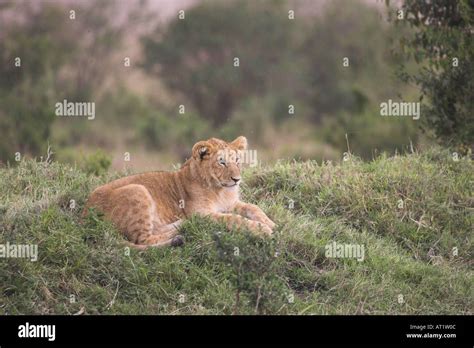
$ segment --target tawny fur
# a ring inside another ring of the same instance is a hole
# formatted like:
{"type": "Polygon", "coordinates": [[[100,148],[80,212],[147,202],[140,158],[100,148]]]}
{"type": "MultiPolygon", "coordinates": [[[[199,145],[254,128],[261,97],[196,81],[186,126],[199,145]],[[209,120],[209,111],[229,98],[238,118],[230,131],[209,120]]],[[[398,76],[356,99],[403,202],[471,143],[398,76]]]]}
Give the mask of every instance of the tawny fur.
{"type": "Polygon", "coordinates": [[[178,227],[181,222],[192,214],[207,216],[215,220],[224,221],[229,228],[245,226],[254,233],[270,236],[275,225],[258,206],[239,201],[239,185],[241,181],[241,167],[240,158],[241,152],[247,148],[247,140],[242,135],[230,143],[214,138],[196,143],[192,150],[192,155],[177,172],[151,172],[125,177],[96,188],[90,195],[84,211],[84,216],[92,206],[104,214],[106,218],[113,222],[128,240],[130,245],[143,250],[150,246],[160,247],[181,244],[182,240],[178,227]]]}

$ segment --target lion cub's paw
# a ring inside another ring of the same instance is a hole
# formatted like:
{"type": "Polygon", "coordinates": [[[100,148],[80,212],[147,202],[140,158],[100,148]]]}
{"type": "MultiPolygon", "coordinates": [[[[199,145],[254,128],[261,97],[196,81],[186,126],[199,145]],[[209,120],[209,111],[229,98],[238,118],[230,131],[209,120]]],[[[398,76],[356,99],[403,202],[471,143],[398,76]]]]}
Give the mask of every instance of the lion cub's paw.
{"type": "Polygon", "coordinates": [[[264,223],[273,230],[276,226],[276,225],[272,220],[267,217],[265,217],[263,221],[263,223],[264,223]]]}
{"type": "Polygon", "coordinates": [[[276,226],[276,224],[270,219],[265,215],[261,215],[256,218],[255,217],[255,222],[256,221],[260,224],[268,226],[269,228],[273,230],[276,226]]]}
{"type": "Polygon", "coordinates": [[[259,232],[263,232],[265,235],[270,236],[273,234],[273,230],[266,224],[259,222],[257,224],[257,229],[259,232]]]}

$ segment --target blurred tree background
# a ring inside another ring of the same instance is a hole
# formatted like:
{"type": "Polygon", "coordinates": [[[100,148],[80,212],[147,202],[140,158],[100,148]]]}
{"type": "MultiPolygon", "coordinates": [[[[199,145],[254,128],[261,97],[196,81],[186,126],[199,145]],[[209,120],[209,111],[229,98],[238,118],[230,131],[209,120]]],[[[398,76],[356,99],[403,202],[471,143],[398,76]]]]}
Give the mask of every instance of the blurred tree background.
{"type": "Polygon", "coordinates": [[[400,26],[404,25],[412,28],[412,35],[400,37],[399,55],[414,59],[418,64],[418,69],[414,70],[407,69],[402,59],[398,73],[402,80],[408,83],[413,83],[419,86],[421,90],[421,101],[425,96],[427,101],[423,106],[423,129],[434,133],[439,142],[445,145],[455,147],[460,153],[466,153],[471,150],[474,142],[474,57],[474,0],[463,0],[459,1],[443,0],[432,2],[417,0],[406,0],[402,5],[400,10],[405,20],[400,21],[391,16],[392,21],[400,26]]]}
{"type": "Polygon", "coordinates": [[[212,136],[230,139],[242,133],[249,138],[251,147],[258,150],[260,160],[269,161],[284,157],[340,160],[347,149],[346,133],[352,153],[368,159],[381,152],[402,152],[412,144],[416,147],[430,146],[435,136],[449,145],[458,136],[464,147],[472,146],[472,63],[472,26],[472,1],[446,1],[440,12],[425,1],[405,1],[406,14],[428,11],[427,17],[441,23],[442,35],[422,20],[408,19],[405,26],[388,21],[398,10],[377,1],[236,0],[218,1],[130,1],[58,1],[1,3],[0,13],[0,163],[14,162],[15,152],[28,156],[44,155],[49,142],[58,160],[80,163],[95,169],[87,160],[109,163],[104,157],[111,155],[114,168],[123,168],[125,152],[130,154],[130,165],[142,170],[170,167],[170,163],[182,161],[197,140],[212,136]],[[422,122],[405,117],[380,117],[380,103],[389,100],[417,101],[420,95],[427,95],[422,122]],[[64,100],[75,102],[96,102],[96,118],[55,116],[55,104],[64,100]],[[428,55],[435,51],[438,56],[459,57],[461,69],[437,71],[449,63],[428,55]],[[422,134],[418,129],[422,123],[429,132],[422,134]],[[438,46],[445,48],[446,52],[436,51],[438,46]],[[406,54],[411,47],[413,55],[406,54]]]}

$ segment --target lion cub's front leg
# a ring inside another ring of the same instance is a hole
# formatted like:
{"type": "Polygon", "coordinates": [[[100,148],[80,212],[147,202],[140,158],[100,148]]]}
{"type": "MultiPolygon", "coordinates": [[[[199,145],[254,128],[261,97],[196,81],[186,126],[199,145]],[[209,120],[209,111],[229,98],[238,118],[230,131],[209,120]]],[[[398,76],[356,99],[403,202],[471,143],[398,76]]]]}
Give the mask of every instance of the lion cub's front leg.
{"type": "Polygon", "coordinates": [[[248,219],[260,222],[266,225],[272,230],[276,225],[259,207],[253,204],[245,203],[240,201],[234,206],[234,211],[238,214],[248,218],[248,219]]]}
{"type": "Polygon", "coordinates": [[[208,215],[208,216],[217,221],[224,221],[228,228],[232,229],[234,227],[246,227],[251,231],[256,234],[261,234],[270,235],[273,233],[272,229],[265,224],[260,222],[251,220],[246,218],[239,215],[227,213],[212,213],[208,215]]]}

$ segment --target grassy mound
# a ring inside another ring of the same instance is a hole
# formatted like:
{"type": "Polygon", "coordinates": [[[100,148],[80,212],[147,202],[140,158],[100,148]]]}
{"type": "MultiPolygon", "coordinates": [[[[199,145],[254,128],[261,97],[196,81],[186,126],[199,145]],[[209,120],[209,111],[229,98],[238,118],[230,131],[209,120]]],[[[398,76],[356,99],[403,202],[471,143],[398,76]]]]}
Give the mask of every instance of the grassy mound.
{"type": "Polygon", "coordinates": [[[366,164],[354,158],[337,165],[312,162],[280,162],[273,166],[251,168],[244,173],[243,200],[258,204],[278,225],[274,238],[265,240],[254,237],[246,231],[229,231],[224,226],[196,216],[182,226],[186,242],[185,247],[147,250],[143,252],[129,249],[120,244],[122,238],[111,225],[94,216],[79,224],[79,216],[88,194],[96,186],[126,173],[89,176],[80,170],[58,163],[23,161],[16,167],[0,169],[0,244],[38,244],[38,260],[34,262],[23,258],[0,258],[0,314],[324,314],[473,314],[472,234],[473,216],[472,185],[474,166],[467,158],[455,162],[445,151],[386,158],[382,157],[366,164]],[[326,257],[325,246],[333,242],[362,245],[365,251],[364,259],[326,257]]]}

